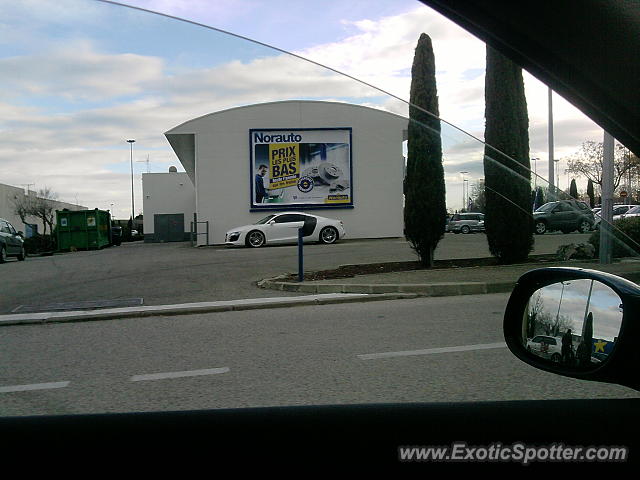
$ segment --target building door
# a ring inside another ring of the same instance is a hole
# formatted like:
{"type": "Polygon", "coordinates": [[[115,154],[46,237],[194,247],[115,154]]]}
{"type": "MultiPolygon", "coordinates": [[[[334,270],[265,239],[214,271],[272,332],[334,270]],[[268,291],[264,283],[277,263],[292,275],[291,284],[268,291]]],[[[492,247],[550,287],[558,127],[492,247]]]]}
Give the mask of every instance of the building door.
{"type": "Polygon", "coordinates": [[[154,214],[154,242],[171,242],[184,241],[185,237],[184,228],[184,214],[154,214]]]}

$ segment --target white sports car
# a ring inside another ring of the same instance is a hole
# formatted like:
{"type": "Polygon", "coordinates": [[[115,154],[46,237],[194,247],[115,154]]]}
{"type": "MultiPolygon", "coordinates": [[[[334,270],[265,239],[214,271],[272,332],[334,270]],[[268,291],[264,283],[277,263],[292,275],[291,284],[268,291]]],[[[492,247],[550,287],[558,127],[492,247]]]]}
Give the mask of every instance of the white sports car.
{"type": "Polygon", "coordinates": [[[320,242],[326,244],[332,244],[344,237],[346,233],[342,221],[300,212],[283,212],[269,215],[252,225],[247,225],[229,230],[225,236],[225,245],[244,245],[252,247],[261,247],[266,244],[287,243],[296,243],[298,238],[298,230],[303,227],[303,236],[304,242],[320,242]]]}

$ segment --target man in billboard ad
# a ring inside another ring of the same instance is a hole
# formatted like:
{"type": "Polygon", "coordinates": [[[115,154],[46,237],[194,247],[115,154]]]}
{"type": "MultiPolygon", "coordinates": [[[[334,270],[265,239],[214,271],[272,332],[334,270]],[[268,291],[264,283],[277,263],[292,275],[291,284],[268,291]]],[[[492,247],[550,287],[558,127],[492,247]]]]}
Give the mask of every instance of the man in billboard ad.
{"type": "Polygon", "coordinates": [[[250,130],[252,177],[252,207],[269,209],[275,208],[333,206],[352,206],[351,128],[328,129],[250,130]]]}

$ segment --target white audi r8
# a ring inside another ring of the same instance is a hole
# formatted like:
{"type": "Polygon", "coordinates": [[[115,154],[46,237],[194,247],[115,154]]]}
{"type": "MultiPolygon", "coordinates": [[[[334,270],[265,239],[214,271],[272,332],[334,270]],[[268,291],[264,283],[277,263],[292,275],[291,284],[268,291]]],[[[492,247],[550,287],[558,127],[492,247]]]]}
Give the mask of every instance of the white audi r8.
{"type": "Polygon", "coordinates": [[[332,244],[345,237],[346,232],[342,221],[311,214],[298,212],[283,212],[269,215],[252,225],[247,225],[229,230],[225,236],[225,245],[244,245],[257,248],[267,244],[294,243],[298,241],[299,229],[303,228],[303,242],[318,242],[326,244],[332,244]]]}

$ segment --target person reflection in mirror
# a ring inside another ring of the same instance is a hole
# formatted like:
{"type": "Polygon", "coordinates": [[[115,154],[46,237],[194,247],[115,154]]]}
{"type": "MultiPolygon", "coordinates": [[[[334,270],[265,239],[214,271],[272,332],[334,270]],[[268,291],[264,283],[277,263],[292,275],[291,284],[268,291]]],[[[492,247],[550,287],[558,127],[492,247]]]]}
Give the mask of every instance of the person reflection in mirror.
{"type": "Polygon", "coordinates": [[[268,198],[268,194],[264,186],[263,178],[266,174],[268,169],[266,165],[262,164],[258,167],[258,172],[255,176],[255,188],[256,200],[255,198],[256,203],[262,203],[264,198],[268,198]]]}
{"type": "Polygon", "coordinates": [[[572,342],[572,336],[571,329],[568,329],[566,333],[562,337],[562,345],[561,349],[562,359],[562,363],[567,364],[571,363],[572,359],[572,351],[573,347],[572,342]]]}

